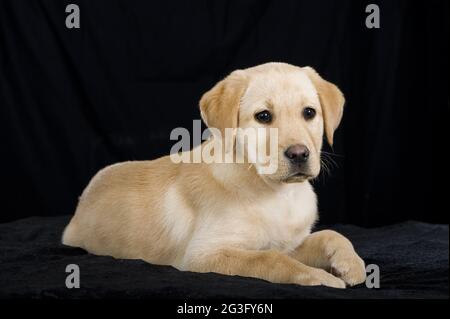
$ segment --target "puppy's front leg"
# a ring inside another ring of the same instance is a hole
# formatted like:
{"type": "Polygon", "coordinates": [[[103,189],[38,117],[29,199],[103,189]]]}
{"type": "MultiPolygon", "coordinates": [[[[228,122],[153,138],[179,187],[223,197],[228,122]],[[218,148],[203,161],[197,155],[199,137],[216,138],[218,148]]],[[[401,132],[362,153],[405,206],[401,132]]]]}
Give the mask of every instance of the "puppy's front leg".
{"type": "Polygon", "coordinates": [[[352,286],[364,282],[366,277],[365,266],[364,261],[358,256],[349,240],[337,232],[329,230],[324,230],[310,234],[298,248],[291,254],[294,258],[307,265],[324,269],[334,274],[338,277],[344,280],[347,284],[352,286]]]}
{"type": "Polygon", "coordinates": [[[258,278],[277,283],[290,283],[302,285],[323,285],[338,288],[345,288],[345,284],[342,280],[323,270],[307,266],[292,258],[279,252],[271,250],[263,251],[254,251],[232,248],[220,250],[213,254],[204,257],[190,264],[189,270],[199,272],[214,272],[229,275],[235,275],[258,278]]]}

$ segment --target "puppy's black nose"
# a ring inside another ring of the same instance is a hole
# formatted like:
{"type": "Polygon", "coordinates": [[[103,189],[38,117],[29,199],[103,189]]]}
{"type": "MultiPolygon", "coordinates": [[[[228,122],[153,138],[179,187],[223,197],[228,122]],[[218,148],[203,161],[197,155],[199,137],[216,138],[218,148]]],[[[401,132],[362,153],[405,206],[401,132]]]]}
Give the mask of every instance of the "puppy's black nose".
{"type": "Polygon", "coordinates": [[[289,146],[285,152],[285,156],[289,159],[294,163],[299,164],[304,163],[308,160],[309,156],[309,151],[307,147],[304,145],[297,144],[289,146]]]}

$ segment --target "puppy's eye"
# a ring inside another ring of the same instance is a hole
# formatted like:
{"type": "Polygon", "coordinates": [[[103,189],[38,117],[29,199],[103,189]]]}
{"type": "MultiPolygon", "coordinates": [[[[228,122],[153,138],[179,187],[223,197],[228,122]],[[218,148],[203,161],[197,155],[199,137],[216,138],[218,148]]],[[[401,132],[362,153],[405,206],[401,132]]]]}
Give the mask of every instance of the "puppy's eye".
{"type": "Polygon", "coordinates": [[[314,118],[316,114],[316,110],[311,107],[305,107],[303,110],[303,116],[305,119],[306,120],[310,120],[314,118]]]}
{"type": "Polygon", "coordinates": [[[255,114],[255,119],[259,122],[265,124],[267,124],[271,122],[272,120],[272,115],[269,111],[265,110],[255,114]]]}

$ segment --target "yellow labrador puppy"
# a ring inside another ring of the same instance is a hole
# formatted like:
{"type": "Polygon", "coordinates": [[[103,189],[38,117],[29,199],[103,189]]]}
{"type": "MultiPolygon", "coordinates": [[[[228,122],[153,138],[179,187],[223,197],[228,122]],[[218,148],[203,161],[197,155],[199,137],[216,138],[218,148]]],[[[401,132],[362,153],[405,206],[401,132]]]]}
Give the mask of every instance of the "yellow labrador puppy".
{"type": "MultiPolygon", "coordinates": [[[[349,240],[336,232],[328,230],[310,233],[317,218],[316,196],[309,181],[319,175],[321,146],[324,133],[330,145],[343,113],[344,97],[335,85],[324,80],[310,67],[298,67],[282,63],[269,63],[233,72],[204,95],[200,102],[202,118],[208,126],[224,132],[225,128],[278,128],[277,170],[270,174],[259,174],[258,163],[176,163],[168,156],[151,161],[125,162],[106,167],[93,178],[82,194],[75,214],[64,232],[62,240],[65,245],[81,247],[94,254],[112,256],[118,258],[141,259],[150,263],[171,265],[181,270],[253,277],[276,283],[290,283],[302,285],[322,285],[339,288],[364,282],[366,276],[364,262],[357,254],[349,240]]],[[[238,136],[234,136],[232,151],[236,151],[236,145],[249,145],[238,136]]]]}

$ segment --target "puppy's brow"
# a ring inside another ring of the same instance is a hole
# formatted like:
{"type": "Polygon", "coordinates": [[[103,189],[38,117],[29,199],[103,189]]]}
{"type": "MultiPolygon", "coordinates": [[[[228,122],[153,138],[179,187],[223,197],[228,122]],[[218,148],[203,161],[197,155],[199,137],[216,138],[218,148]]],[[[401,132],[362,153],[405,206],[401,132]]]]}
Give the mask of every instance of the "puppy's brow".
{"type": "Polygon", "coordinates": [[[266,100],[264,104],[265,104],[265,105],[269,110],[273,110],[274,108],[274,102],[273,104],[272,100],[268,99],[269,100],[266,100]]]}

